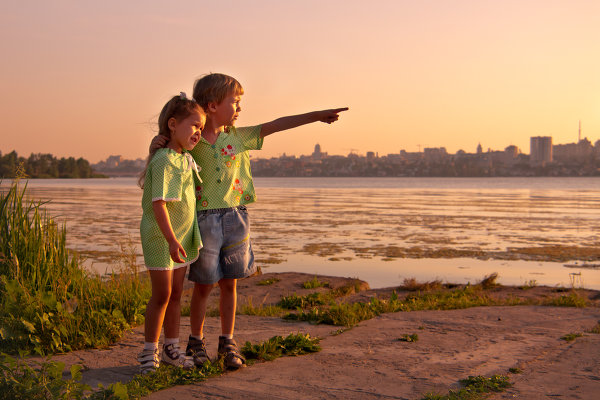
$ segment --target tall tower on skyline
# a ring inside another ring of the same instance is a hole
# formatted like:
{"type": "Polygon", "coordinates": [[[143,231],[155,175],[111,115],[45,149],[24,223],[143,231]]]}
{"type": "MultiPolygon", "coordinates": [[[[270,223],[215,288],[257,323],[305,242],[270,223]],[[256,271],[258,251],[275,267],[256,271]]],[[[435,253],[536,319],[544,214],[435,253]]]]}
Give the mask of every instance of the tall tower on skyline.
{"type": "Polygon", "coordinates": [[[544,165],[553,161],[552,144],[552,137],[548,136],[539,136],[535,137],[530,137],[530,161],[531,165],[544,165]]]}
{"type": "Polygon", "coordinates": [[[578,135],[578,144],[581,140],[581,120],[579,120],[578,135]]]}

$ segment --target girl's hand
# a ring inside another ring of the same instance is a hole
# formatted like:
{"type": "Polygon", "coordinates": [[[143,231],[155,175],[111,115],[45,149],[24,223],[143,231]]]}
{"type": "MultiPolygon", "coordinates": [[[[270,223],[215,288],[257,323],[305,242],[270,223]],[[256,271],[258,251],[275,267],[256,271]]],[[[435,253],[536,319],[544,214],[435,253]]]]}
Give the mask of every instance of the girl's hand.
{"type": "Polygon", "coordinates": [[[182,263],[185,261],[180,257],[180,253],[183,257],[187,257],[185,251],[181,245],[177,240],[172,240],[174,241],[169,242],[169,250],[172,260],[177,263],[182,263]]]}
{"type": "Polygon", "coordinates": [[[168,143],[168,139],[166,136],[162,135],[157,135],[152,139],[149,150],[150,154],[151,154],[157,150],[164,147],[168,143]]]}
{"type": "Polygon", "coordinates": [[[343,111],[347,111],[349,109],[347,106],[343,108],[324,110],[319,112],[318,120],[322,122],[324,122],[330,124],[338,120],[339,118],[339,113],[343,111]]]}

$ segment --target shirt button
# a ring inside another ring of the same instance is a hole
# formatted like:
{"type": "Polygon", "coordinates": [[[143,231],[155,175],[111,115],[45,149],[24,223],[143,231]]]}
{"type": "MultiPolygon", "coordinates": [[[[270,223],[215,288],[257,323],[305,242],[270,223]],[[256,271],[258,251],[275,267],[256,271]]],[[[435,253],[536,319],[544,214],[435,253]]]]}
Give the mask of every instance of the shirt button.
{"type": "Polygon", "coordinates": [[[215,152],[214,157],[215,158],[219,157],[218,156],[215,152]]]}
{"type": "Polygon", "coordinates": [[[220,171],[220,167],[216,167],[216,171],[220,171]]]}
{"type": "Polygon", "coordinates": [[[215,149],[217,147],[215,146],[217,145],[213,144],[212,143],[211,148],[215,149]]]}
{"type": "Polygon", "coordinates": [[[221,183],[221,179],[217,179],[217,183],[221,183]]]}

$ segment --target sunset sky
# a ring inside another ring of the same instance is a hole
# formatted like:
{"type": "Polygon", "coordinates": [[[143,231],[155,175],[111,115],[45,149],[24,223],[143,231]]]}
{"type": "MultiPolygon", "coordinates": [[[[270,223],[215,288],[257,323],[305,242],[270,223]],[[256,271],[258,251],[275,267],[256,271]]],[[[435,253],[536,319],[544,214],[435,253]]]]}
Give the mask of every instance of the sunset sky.
{"type": "Polygon", "coordinates": [[[3,154],[15,150],[24,157],[33,152],[85,158],[94,163],[114,154],[130,158],[145,157],[150,140],[154,136],[157,114],[169,97],[183,90],[191,95],[193,80],[208,72],[222,72],[236,77],[245,88],[238,126],[258,124],[282,116],[326,108],[350,106],[335,125],[314,124],[268,137],[262,151],[253,153],[253,157],[311,154],[316,143],[328,154],[377,152],[381,155],[434,147],[475,152],[478,142],[486,149],[501,150],[512,144],[529,154],[529,136],[552,136],[554,144],[576,142],[579,119],[583,133],[593,143],[600,138],[600,0],[561,0],[388,0],[339,0],[168,1],[3,0],[0,6],[0,150],[3,154]]]}

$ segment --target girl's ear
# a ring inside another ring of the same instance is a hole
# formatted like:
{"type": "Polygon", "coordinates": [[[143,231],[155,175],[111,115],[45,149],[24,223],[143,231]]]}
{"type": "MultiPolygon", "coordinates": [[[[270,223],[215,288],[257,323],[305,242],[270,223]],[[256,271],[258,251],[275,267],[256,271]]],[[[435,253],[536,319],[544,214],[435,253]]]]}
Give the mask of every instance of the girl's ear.
{"type": "Polygon", "coordinates": [[[173,131],[176,129],[176,121],[173,117],[169,119],[167,123],[168,126],[170,131],[172,132],[173,131]]]}

